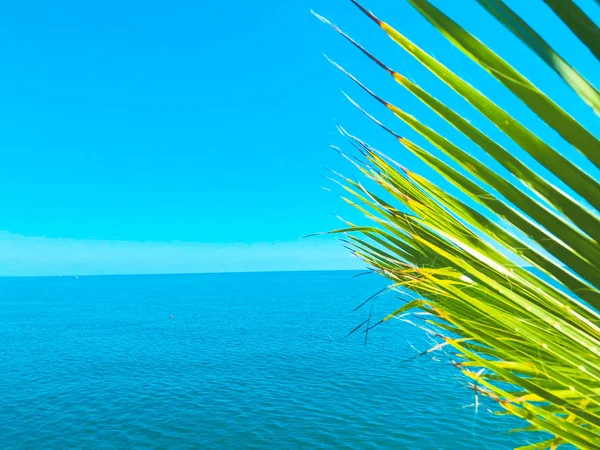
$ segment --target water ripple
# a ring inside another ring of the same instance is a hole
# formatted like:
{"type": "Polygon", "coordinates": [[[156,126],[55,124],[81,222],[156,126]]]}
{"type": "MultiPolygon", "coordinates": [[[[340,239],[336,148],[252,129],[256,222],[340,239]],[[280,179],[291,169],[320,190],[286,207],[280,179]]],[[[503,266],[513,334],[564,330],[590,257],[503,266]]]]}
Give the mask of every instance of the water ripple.
{"type": "MultiPolygon", "coordinates": [[[[352,308],[381,287],[381,279],[365,277],[353,279],[349,273],[317,273],[16,279],[0,279],[3,315],[0,320],[0,435],[5,449],[85,448],[90,449],[136,448],[177,449],[212,448],[311,448],[502,449],[525,443],[522,438],[504,433],[520,423],[462,407],[473,402],[473,394],[451,366],[425,359],[402,363],[415,352],[408,343],[423,350],[432,344],[412,328],[396,323],[374,329],[365,348],[360,334],[341,339],[367,312],[350,313],[352,308]]],[[[382,315],[395,307],[394,298],[378,301],[373,312],[382,315]]]]}

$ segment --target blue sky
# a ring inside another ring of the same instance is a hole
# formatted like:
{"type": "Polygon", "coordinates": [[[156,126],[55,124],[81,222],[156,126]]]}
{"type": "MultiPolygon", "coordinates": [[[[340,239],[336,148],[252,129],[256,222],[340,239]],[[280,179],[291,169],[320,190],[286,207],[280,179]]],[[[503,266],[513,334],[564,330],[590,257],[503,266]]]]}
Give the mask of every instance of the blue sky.
{"type": "MultiPolygon", "coordinates": [[[[341,94],[341,88],[385,121],[417,142],[422,142],[368,99],[323,58],[323,52],[342,64],[376,90],[476,153],[469,143],[398,86],[346,42],[309,14],[311,8],[331,19],[397,69],[417,81],[509,147],[507,140],[453,93],[407,56],[346,0],[318,0],[202,2],[175,0],[171,2],[114,0],[80,2],[61,0],[9,2],[0,8],[0,39],[4,63],[0,76],[2,161],[0,168],[0,275],[31,275],[330,269],[363,267],[332,239],[299,239],[305,234],[335,228],[339,223],[331,213],[351,214],[336,190],[323,178],[324,166],[344,171],[349,168],[325,143],[344,143],[335,129],[334,120],[416,170],[438,181],[436,176],[353,109],[341,94]]],[[[481,70],[454,49],[404,1],[364,0],[364,4],[524,121],[539,134],[578,161],[579,156],[481,70]]],[[[434,2],[498,52],[597,134],[597,120],[566,86],[471,0],[434,2]]],[[[558,25],[541,1],[508,1],[597,86],[600,76],[588,51],[558,25]]],[[[600,10],[591,0],[577,1],[598,20],[600,10]]]]}

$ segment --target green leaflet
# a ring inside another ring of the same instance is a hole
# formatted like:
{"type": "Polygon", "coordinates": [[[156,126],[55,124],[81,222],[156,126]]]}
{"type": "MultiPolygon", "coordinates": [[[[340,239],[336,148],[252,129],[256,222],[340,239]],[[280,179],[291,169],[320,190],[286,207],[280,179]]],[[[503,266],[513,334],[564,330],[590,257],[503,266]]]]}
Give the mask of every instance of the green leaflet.
{"type": "Polygon", "coordinates": [[[600,33],[595,23],[571,0],[543,0],[554,12],[569,28],[589,49],[600,61],[600,33]]]}
{"type": "Polygon", "coordinates": [[[528,244],[509,232],[492,220],[476,211],[458,199],[449,195],[427,180],[415,174],[410,174],[411,178],[417,182],[431,195],[443,204],[449,210],[468,223],[481,230],[485,230],[486,234],[492,239],[504,245],[518,255],[554,277],[563,283],[576,294],[596,307],[600,307],[600,293],[588,284],[574,275],[563,267],[532,248],[528,244]]]}
{"type": "Polygon", "coordinates": [[[468,56],[480,65],[509,89],[543,120],[598,167],[600,167],[600,142],[586,129],[518,72],[491,50],[434,6],[427,0],[409,0],[411,4],[450,40],[468,56]]]}
{"type": "Polygon", "coordinates": [[[355,0],[350,0],[355,4],[383,29],[390,37],[432,72],[477,109],[539,163],[550,171],[597,209],[600,209],[600,186],[596,180],[573,164],[499,107],[483,94],[429,55],[385,22],[381,21],[358,4],[355,0]]]}
{"type": "MultiPolygon", "coordinates": [[[[392,281],[390,287],[412,300],[382,318],[376,325],[392,321],[416,327],[440,341],[421,355],[431,354],[445,347],[444,353],[469,380],[476,396],[486,396],[507,412],[530,423],[514,432],[551,433],[525,448],[545,448],[568,444],[585,449],[600,448],[600,241],[598,181],[569,162],[477,91],[375,16],[362,9],[398,43],[476,107],[535,158],[591,204],[591,208],[556,188],[525,164],[419,86],[388,68],[335,26],[331,25],[441,117],[458,129],[548,203],[550,209],[528,190],[521,189],[477,160],[421,121],[377,96],[350,75],[368,93],[482,183],[476,183],[427,150],[393,132],[363,110],[372,120],[483,208],[477,210],[353,136],[341,131],[362,154],[360,159],[347,158],[367,182],[344,178],[341,184],[351,197],[344,200],[364,215],[371,225],[363,226],[346,222],[346,227],[334,232],[347,235],[346,244],[378,273],[392,281]],[[518,256],[554,278],[554,282],[514,263],[518,256]]],[[[525,43],[567,78],[584,100],[593,105],[598,92],[583,89],[574,68],[567,69],[550,47],[499,0],[478,0],[525,43]]],[[[511,67],[424,0],[409,0],[457,44],[498,76],[509,76],[508,84],[521,80],[511,67]]],[[[577,130],[580,135],[570,138],[585,153],[593,143],[578,124],[563,116],[548,97],[537,99],[513,86],[508,86],[534,108],[544,107],[547,121],[562,121],[563,135],[577,130]]],[[[563,12],[567,11],[571,2],[565,0],[563,12]]]]}
{"type": "Polygon", "coordinates": [[[403,144],[454,183],[467,195],[488,208],[521,230],[529,237],[576,272],[595,286],[600,287],[600,274],[595,266],[575,253],[570,249],[520,213],[482,189],[429,153],[409,141],[404,140],[403,144]]]}
{"type": "Polygon", "coordinates": [[[392,132],[407,148],[440,172],[468,195],[514,225],[563,262],[569,264],[576,272],[600,289],[600,273],[591,261],[600,260],[600,250],[597,245],[543,206],[517,189],[501,177],[452,144],[444,138],[409,115],[377,96],[342,68],[337,66],[342,70],[371,95],[391,110],[396,115],[415,129],[445,153],[481,180],[491,185],[529,216],[534,217],[549,230],[549,234],[526,217],[502,201],[493,197],[486,191],[460,174],[426,151],[392,132]],[[580,250],[584,255],[577,254],[580,250]]]}
{"type": "MultiPolygon", "coordinates": [[[[492,140],[462,117],[402,75],[388,67],[345,33],[339,28],[323,17],[313,13],[322,21],[330,26],[344,37],[368,57],[391,75],[396,81],[456,128],[462,132],[531,189],[552,204],[576,225],[597,241],[600,241],[600,218],[579,202],[538,175],[508,151],[492,140]]],[[[600,198],[596,201],[591,200],[600,207],[600,198]]],[[[388,106],[387,102],[377,98],[381,102],[388,106]]],[[[347,72],[338,65],[342,71],[347,72]]]]}
{"type": "MultiPolygon", "coordinates": [[[[591,107],[597,115],[600,115],[600,94],[597,89],[593,86],[559,55],[552,48],[541,36],[507,6],[506,6],[502,0],[477,0],[482,6],[518,37],[553,69],[582,99],[587,104],[591,107]]],[[[600,36],[596,36],[597,41],[600,36]]]]}

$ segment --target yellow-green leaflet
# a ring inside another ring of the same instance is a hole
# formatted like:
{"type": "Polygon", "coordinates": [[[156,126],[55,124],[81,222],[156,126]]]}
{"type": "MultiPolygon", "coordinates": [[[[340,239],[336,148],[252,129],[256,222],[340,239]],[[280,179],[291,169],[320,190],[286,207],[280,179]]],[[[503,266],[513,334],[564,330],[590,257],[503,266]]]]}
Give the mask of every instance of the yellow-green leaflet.
{"type": "MultiPolygon", "coordinates": [[[[455,353],[450,362],[461,371],[475,394],[488,398],[491,409],[523,419],[524,425],[510,432],[539,434],[539,441],[521,449],[553,449],[567,444],[584,449],[600,449],[600,183],[595,173],[578,166],[489,99],[485,93],[464,80],[412,42],[401,31],[378,18],[355,0],[350,0],[391,39],[478,110],[536,161],[537,166],[526,163],[456,112],[452,106],[386,64],[326,18],[315,14],[369,59],[357,59],[354,64],[376,64],[406,90],[491,157],[503,172],[481,161],[411,111],[386,100],[337,63],[332,63],[359,88],[356,93],[380,108],[396,125],[386,126],[347,95],[351,103],[400,144],[384,153],[338,128],[360,158],[348,158],[359,178],[338,176],[346,202],[364,216],[365,223],[344,222],[344,227],[330,232],[345,236],[344,243],[376,273],[390,280],[388,291],[399,291],[403,302],[369,325],[367,320],[353,330],[396,325],[416,326],[438,342],[420,355],[442,353],[452,347],[455,353]],[[430,179],[396,162],[408,150],[458,190],[456,195],[430,179]],[[565,192],[539,171],[543,166],[576,194],[565,192]],[[419,143],[403,133],[425,139],[419,143]]],[[[442,11],[444,3],[425,0],[405,0],[432,24],[431,32],[440,31],[452,44],[508,88],[510,92],[596,167],[600,167],[600,140],[546,93],[542,92],[501,57],[501,49],[491,49],[442,11]]],[[[537,32],[501,0],[469,0],[483,8],[544,63],[544,70],[578,94],[575,98],[600,115],[600,92],[568,62],[569,54],[558,54],[537,32]]],[[[600,30],[572,0],[542,0],[539,7],[552,9],[560,26],[570,29],[587,49],[600,59],[600,30]]]]}

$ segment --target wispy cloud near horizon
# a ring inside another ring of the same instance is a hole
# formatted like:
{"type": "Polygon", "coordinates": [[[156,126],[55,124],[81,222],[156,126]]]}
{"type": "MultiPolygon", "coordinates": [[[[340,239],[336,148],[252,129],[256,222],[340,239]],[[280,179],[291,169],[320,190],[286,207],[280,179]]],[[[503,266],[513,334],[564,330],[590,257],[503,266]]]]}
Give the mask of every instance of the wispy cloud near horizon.
{"type": "Polygon", "coordinates": [[[329,239],[302,239],[286,242],[244,244],[239,243],[161,242],[149,242],[89,240],[25,236],[0,230],[0,276],[100,275],[117,274],[151,274],[174,273],[266,271],[293,270],[330,270],[359,269],[365,266],[336,241],[329,239]]]}

